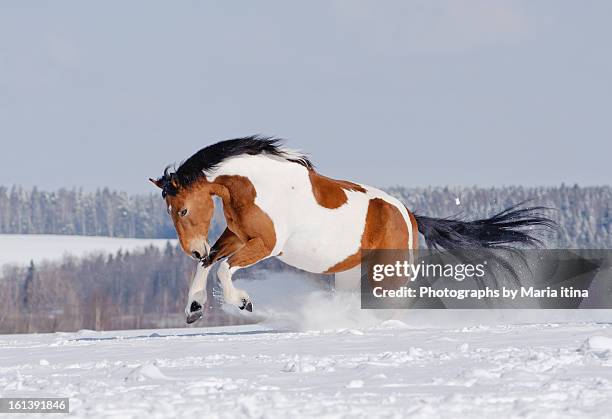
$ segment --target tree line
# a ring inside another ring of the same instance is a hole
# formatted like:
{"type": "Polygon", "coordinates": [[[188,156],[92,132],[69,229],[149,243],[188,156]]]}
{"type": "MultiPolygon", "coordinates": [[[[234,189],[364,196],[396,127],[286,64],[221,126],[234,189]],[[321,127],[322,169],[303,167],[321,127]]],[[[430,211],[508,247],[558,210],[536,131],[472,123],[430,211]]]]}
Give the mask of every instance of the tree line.
{"type": "MultiPolygon", "coordinates": [[[[134,195],[103,189],[92,192],[64,189],[48,192],[14,186],[10,188],[0,186],[0,234],[63,234],[147,238],[174,238],[175,234],[172,224],[166,213],[164,203],[159,194],[134,195]]],[[[403,201],[409,209],[430,216],[446,217],[456,215],[471,218],[488,216],[508,206],[527,201],[527,205],[541,205],[553,208],[547,214],[557,221],[560,227],[559,233],[546,239],[551,246],[582,248],[586,247],[603,248],[612,247],[612,186],[586,187],[560,185],[560,187],[532,187],[514,186],[490,188],[472,187],[437,187],[419,188],[393,187],[385,189],[403,201]]]]}
{"type": "Polygon", "coordinates": [[[85,192],[80,189],[60,189],[56,191],[41,191],[37,188],[27,189],[17,186],[7,188],[0,185],[0,234],[53,234],[145,238],[168,238],[175,237],[174,231],[159,194],[135,195],[110,190],[106,188],[92,192],[85,192]]]}
{"type": "MultiPolygon", "coordinates": [[[[175,238],[175,232],[159,193],[132,195],[107,189],[85,192],[79,189],[63,189],[49,192],[15,186],[9,188],[0,186],[0,234],[63,234],[147,238],[175,238]]],[[[560,227],[558,233],[546,239],[548,245],[558,247],[585,248],[612,248],[612,186],[584,187],[562,185],[558,187],[533,187],[513,186],[489,188],[473,187],[435,187],[421,188],[391,187],[385,189],[404,202],[409,209],[425,215],[443,217],[459,215],[468,219],[489,216],[511,205],[526,201],[528,205],[541,205],[553,208],[547,214],[558,222],[560,227]]],[[[222,222],[222,215],[217,211],[213,233],[218,233],[222,222]]]]}

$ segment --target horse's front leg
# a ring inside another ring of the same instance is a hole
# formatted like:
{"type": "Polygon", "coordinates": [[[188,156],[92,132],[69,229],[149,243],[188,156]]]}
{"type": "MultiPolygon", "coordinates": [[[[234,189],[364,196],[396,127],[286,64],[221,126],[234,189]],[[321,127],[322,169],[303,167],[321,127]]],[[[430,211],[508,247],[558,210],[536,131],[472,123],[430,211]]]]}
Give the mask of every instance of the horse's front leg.
{"type": "Polygon", "coordinates": [[[227,228],[212,247],[208,256],[203,260],[198,263],[198,267],[190,288],[188,296],[187,304],[185,308],[186,321],[189,325],[202,317],[204,305],[206,301],[207,295],[206,287],[208,274],[214,263],[218,260],[228,256],[242,246],[242,243],[238,237],[227,228]]]}
{"type": "Polygon", "coordinates": [[[200,319],[203,315],[204,304],[205,304],[207,297],[207,292],[206,287],[208,274],[213,265],[211,264],[204,266],[202,262],[198,262],[197,269],[189,290],[188,298],[188,302],[185,308],[186,322],[190,324],[200,319]]]}
{"type": "Polygon", "coordinates": [[[237,305],[241,310],[245,309],[250,312],[252,311],[252,303],[248,294],[243,290],[234,287],[232,280],[232,275],[238,269],[232,269],[228,261],[224,260],[219,264],[219,268],[217,272],[222,288],[224,301],[227,303],[237,305]]]}
{"type": "Polygon", "coordinates": [[[224,300],[229,303],[237,305],[241,310],[245,309],[250,312],[254,309],[249,295],[243,290],[235,288],[232,282],[232,276],[238,269],[250,266],[269,256],[271,252],[265,245],[262,239],[256,238],[250,240],[228,259],[221,262],[218,271],[218,276],[223,289],[224,300]]]}

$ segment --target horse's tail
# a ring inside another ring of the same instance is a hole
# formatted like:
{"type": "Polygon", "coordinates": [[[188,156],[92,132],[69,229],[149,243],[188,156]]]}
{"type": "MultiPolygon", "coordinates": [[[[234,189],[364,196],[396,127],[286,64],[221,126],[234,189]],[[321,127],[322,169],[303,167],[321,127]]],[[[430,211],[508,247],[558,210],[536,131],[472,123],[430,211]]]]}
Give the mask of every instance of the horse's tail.
{"type": "Polygon", "coordinates": [[[489,218],[470,221],[463,221],[458,219],[442,218],[434,218],[413,214],[416,220],[419,232],[423,235],[428,248],[447,250],[486,248],[492,249],[497,248],[506,249],[513,248],[517,245],[537,246],[542,244],[541,240],[532,234],[538,229],[545,230],[556,228],[556,223],[542,214],[542,211],[549,209],[544,207],[533,207],[521,208],[522,204],[518,204],[502,211],[489,218]]]}

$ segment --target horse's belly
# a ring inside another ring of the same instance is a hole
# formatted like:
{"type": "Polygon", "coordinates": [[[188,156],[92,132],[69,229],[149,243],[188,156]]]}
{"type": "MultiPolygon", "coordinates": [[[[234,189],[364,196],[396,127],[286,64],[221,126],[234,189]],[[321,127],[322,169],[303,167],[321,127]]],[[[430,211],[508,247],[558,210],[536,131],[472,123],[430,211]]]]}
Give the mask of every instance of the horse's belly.
{"type": "Polygon", "coordinates": [[[314,206],[302,209],[303,213],[297,218],[301,220],[300,226],[294,229],[284,242],[279,259],[292,266],[314,273],[322,273],[359,251],[361,244],[361,239],[365,226],[365,218],[369,199],[361,193],[348,192],[350,204],[334,210],[314,206]]]}
{"type": "Polygon", "coordinates": [[[320,240],[312,240],[312,238],[299,237],[294,237],[285,244],[281,254],[277,257],[287,264],[306,271],[316,273],[322,273],[326,271],[338,262],[345,259],[352,254],[355,253],[355,249],[341,251],[334,243],[334,239],[320,240]]]}

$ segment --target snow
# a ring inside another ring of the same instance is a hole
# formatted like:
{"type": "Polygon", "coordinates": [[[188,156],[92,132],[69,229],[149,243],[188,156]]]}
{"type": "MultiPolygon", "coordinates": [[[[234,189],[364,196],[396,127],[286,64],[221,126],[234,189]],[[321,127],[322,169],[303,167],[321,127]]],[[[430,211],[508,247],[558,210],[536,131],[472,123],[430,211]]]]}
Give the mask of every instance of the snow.
{"type": "Polygon", "coordinates": [[[612,350],[612,338],[604,336],[592,336],[584,342],[580,349],[582,351],[588,353],[593,353],[599,356],[608,357],[612,350]]]}
{"type": "Polygon", "coordinates": [[[51,235],[0,235],[0,266],[7,264],[17,264],[21,265],[28,264],[32,259],[35,263],[59,259],[66,255],[71,255],[79,257],[95,253],[114,253],[121,249],[130,251],[152,245],[162,248],[170,241],[174,245],[177,240],[156,239],[115,238],[109,237],[87,236],[51,235]]]}
{"type": "Polygon", "coordinates": [[[119,416],[129,418],[202,417],[210,418],[361,417],[518,417],[550,418],[563,417],[610,417],[612,382],[612,329],[609,324],[593,323],[490,325],[438,328],[416,327],[402,321],[386,322],[381,325],[358,329],[359,333],[346,332],[353,329],[299,331],[275,329],[264,324],[258,325],[212,328],[65,333],[30,335],[0,335],[0,392],[1,396],[69,396],[72,416],[94,418],[119,416]]]}

